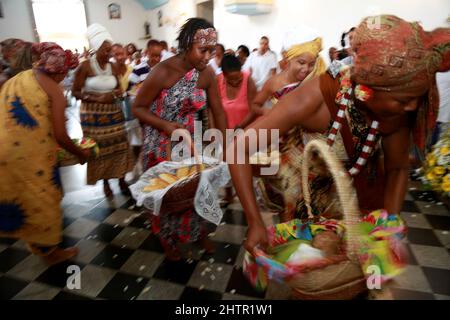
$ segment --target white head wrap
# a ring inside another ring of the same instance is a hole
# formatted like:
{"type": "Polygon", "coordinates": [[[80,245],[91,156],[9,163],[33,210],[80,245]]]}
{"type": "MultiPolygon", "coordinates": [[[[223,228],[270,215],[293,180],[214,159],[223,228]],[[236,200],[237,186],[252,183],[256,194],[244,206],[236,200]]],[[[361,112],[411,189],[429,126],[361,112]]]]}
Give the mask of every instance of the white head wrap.
{"type": "Polygon", "coordinates": [[[109,42],[113,43],[113,40],[111,35],[107,30],[106,28],[101,25],[97,23],[95,23],[90,25],[87,29],[87,36],[91,49],[95,50],[96,51],[100,48],[105,41],[109,41],[109,42]]]}

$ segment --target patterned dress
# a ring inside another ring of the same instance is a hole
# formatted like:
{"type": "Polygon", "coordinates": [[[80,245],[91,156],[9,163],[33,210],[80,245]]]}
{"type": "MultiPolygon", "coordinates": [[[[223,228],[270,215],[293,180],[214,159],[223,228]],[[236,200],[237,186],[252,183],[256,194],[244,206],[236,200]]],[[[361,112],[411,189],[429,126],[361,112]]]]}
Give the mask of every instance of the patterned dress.
{"type": "MultiPolygon", "coordinates": [[[[194,133],[194,121],[199,120],[206,107],[206,91],[197,88],[197,81],[200,74],[195,68],[186,74],[171,88],[162,90],[157,98],[150,107],[150,111],[162,119],[167,121],[179,123],[193,135],[194,133]]],[[[192,209],[187,211],[169,215],[152,216],[152,227],[153,231],[160,239],[163,243],[174,248],[177,241],[182,242],[191,242],[196,241],[205,236],[208,232],[210,225],[192,209]]],[[[170,138],[167,134],[156,129],[150,126],[144,126],[143,164],[144,171],[168,159],[168,152],[171,146],[170,138]]]]}
{"type": "MultiPolygon", "coordinates": [[[[301,188],[301,167],[305,145],[312,139],[319,139],[326,140],[328,132],[318,133],[307,133],[300,127],[294,127],[280,140],[280,168],[277,175],[265,177],[261,180],[259,185],[267,208],[277,212],[286,212],[293,218],[307,218],[306,209],[301,188]]],[[[348,110],[343,132],[339,132],[332,148],[336,155],[348,169],[356,160],[356,156],[361,152],[363,144],[369,133],[369,127],[364,117],[358,109],[354,107],[348,110]]],[[[315,159],[309,177],[312,196],[312,204],[313,214],[317,215],[325,213],[330,217],[338,217],[341,213],[341,208],[332,178],[321,159],[315,159]]],[[[379,147],[374,152],[370,162],[358,176],[354,178],[355,186],[358,192],[360,208],[368,211],[383,208],[378,196],[383,194],[379,187],[382,183],[378,176],[380,172],[376,171],[376,163],[379,147]],[[364,195],[369,188],[378,191],[364,195]]],[[[322,94],[333,118],[337,115],[335,100],[340,84],[340,78],[334,78],[327,73],[320,76],[322,94]]],[[[297,88],[298,85],[285,87],[273,95],[278,99],[297,88]]],[[[330,123],[330,130],[334,119],[330,123]]]]}
{"type": "Polygon", "coordinates": [[[62,193],[56,154],[57,144],[53,134],[53,127],[51,117],[51,106],[48,95],[41,88],[31,69],[19,74],[5,83],[0,92],[0,175],[1,179],[0,188],[0,237],[10,237],[19,238],[27,242],[34,253],[41,254],[49,253],[48,250],[59,244],[62,238],[62,217],[60,205],[62,193]]]}
{"type": "MultiPolygon", "coordinates": [[[[87,183],[91,185],[103,179],[123,178],[126,173],[132,169],[133,163],[132,155],[129,146],[127,133],[125,129],[125,124],[124,115],[120,103],[114,103],[108,104],[83,101],[80,110],[80,114],[81,124],[84,136],[89,137],[95,140],[99,146],[99,158],[88,160],[87,177],[87,183]]],[[[92,77],[87,78],[84,90],[88,92],[106,93],[111,91],[117,86],[117,80],[112,74],[111,65],[107,64],[106,70],[102,70],[98,65],[96,58],[94,57],[90,59],[91,68],[96,75],[92,77]]]]}

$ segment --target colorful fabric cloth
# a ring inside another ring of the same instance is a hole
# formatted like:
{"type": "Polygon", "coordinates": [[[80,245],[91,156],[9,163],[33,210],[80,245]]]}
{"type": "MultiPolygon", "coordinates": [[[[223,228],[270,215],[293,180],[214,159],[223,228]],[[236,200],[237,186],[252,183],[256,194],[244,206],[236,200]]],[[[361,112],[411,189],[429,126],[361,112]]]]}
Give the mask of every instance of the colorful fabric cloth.
{"type": "MultiPolygon", "coordinates": [[[[250,282],[257,290],[265,290],[270,280],[282,282],[291,277],[307,270],[311,268],[315,268],[329,264],[331,260],[327,258],[322,258],[303,261],[300,263],[282,263],[275,258],[275,253],[278,251],[277,248],[285,245],[297,240],[304,240],[305,243],[310,243],[315,235],[323,231],[333,231],[343,238],[344,232],[344,227],[336,220],[322,220],[315,223],[307,222],[303,222],[297,218],[286,223],[277,224],[268,228],[267,230],[269,245],[266,253],[256,247],[254,257],[247,251],[244,257],[243,271],[250,282]]],[[[338,262],[346,259],[344,254],[339,257],[333,257],[333,261],[338,262]]]]}
{"type": "Polygon", "coordinates": [[[290,84],[276,91],[272,96],[272,101],[274,105],[286,94],[292,91],[297,88],[300,84],[300,82],[296,83],[290,84]]]}
{"type": "Polygon", "coordinates": [[[9,67],[4,71],[9,78],[13,77],[19,73],[26,70],[31,69],[33,61],[36,57],[33,56],[32,47],[32,43],[28,42],[18,39],[8,39],[1,42],[2,52],[3,58],[9,67]]]}
{"type": "Polygon", "coordinates": [[[2,55],[7,62],[9,62],[11,58],[17,56],[17,52],[21,50],[24,46],[26,42],[20,39],[12,38],[0,42],[2,53],[2,55]]]}
{"type": "Polygon", "coordinates": [[[355,32],[354,41],[354,49],[355,53],[352,74],[353,79],[356,83],[366,85],[375,90],[394,92],[400,92],[405,91],[414,92],[429,88],[427,98],[419,108],[414,131],[414,140],[419,149],[423,151],[426,145],[426,141],[434,128],[438,112],[438,98],[435,80],[435,73],[439,71],[446,71],[450,69],[450,28],[443,28],[437,29],[432,32],[425,32],[418,23],[410,23],[392,15],[382,15],[364,19],[355,32]]]}
{"type": "MultiPolygon", "coordinates": [[[[266,252],[256,248],[254,257],[247,251],[244,258],[243,272],[256,289],[263,290],[267,287],[269,280],[283,282],[294,276],[332,264],[347,260],[344,247],[336,256],[310,259],[294,263],[282,263],[276,260],[274,253],[279,247],[301,239],[310,244],[316,234],[325,231],[334,231],[341,239],[345,240],[345,227],[341,221],[323,219],[317,222],[302,222],[297,219],[285,223],[278,224],[268,228],[269,246],[266,252]]],[[[405,266],[406,256],[401,240],[405,233],[405,227],[398,215],[388,215],[386,211],[379,210],[363,217],[357,226],[360,232],[358,239],[358,256],[363,272],[368,276],[372,275],[369,266],[376,266],[380,269],[381,281],[386,281],[400,274],[405,266]]]]}
{"type": "Polygon", "coordinates": [[[324,60],[319,54],[322,50],[322,39],[320,36],[319,32],[306,26],[298,26],[286,32],[283,38],[282,45],[282,49],[286,54],[287,60],[291,60],[296,57],[305,53],[309,53],[315,57],[316,57],[316,62],[313,71],[304,79],[307,80],[326,71],[326,66],[324,60]]]}
{"type": "MultiPolygon", "coordinates": [[[[206,107],[206,95],[205,90],[196,88],[199,73],[196,69],[192,69],[171,88],[162,90],[159,95],[150,108],[150,111],[159,117],[167,121],[179,123],[192,134],[194,133],[194,122],[199,112],[206,107]]],[[[160,132],[156,129],[150,126],[144,126],[143,162],[144,170],[145,170],[159,163],[168,159],[167,151],[171,143],[170,138],[164,132],[160,132]]]]}
{"type": "MultiPolygon", "coordinates": [[[[321,134],[307,134],[299,127],[295,127],[288,132],[281,140],[280,147],[281,159],[278,175],[263,178],[260,184],[263,197],[268,208],[279,212],[286,212],[293,218],[298,214],[302,215],[307,211],[299,208],[302,206],[301,185],[300,181],[301,177],[300,170],[303,150],[305,143],[311,139],[318,138],[322,138],[321,134]]],[[[325,70],[325,65],[319,55],[322,48],[321,39],[316,31],[304,26],[290,30],[286,33],[283,40],[283,48],[287,53],[288,60],[307,52],[317,57],[314,68],[304,81],[312,77],[321,75],[325,70]]],[[[334,206],[332,200],[331,202],[324,198],[324,195],[330,191],[332,179],[326,178],[312,182],[315,189],[314,206],[321,212],[326,209],[334,206]]],[[[294,83],[286,86],[274,92],[271,100],[274,105],[286,94],[296,89],[302,83],[294,83]]]]}
{"type": "MultiPolygon", "coordinates": [[[[205,90],[196,88],[199,73],[196,69],[192,69],[171,88],[162,90],[157,98],[153,103],[150,109],[155,115],[167,121],[179,123],[193,135],[194,133],[194,122],[206,107],[206,95],[205,90]]],[[[152,225],[153,231],[160,239],[163,244],[175,249],[175,245],[177,241],[184,242],[191,242],[196,241],[207,234],[209,224],[193,210],[188,210],[177,214],[162,214],[158,216],[152,215],[152,225]]],[[[170,138],[164,132],[160,132],[151,126],[144,126],[144,141],[142,154],[144,171],[159,163],[167,160],[169,155],[167,153],[171,146],[170,138]]]]}
{"type": "Polygon", "coordinates": [[[93,138],[97,142],[99,149],[99,157],[88,160],[87,179],[87,183],[90,185],[96,184],[98,180],[119,178],[123,178],[127,172],[131,171],[133,164],[131,151],[129,147],[128,138],[124,123],[124,115],[120,103],[106,104],[85,102],[83,101],[80,108],[80,116],[81,124],[84,136],[93,138]]]}
{"type": "Polygon", "coordinates": [[[39,43],[33,44],[32,48],[35,53],[39,56],[39,60],[37,62],[37,67],[44,72],[50,74],[62,74],[68,72],[69,69],[75,69],[78,65],[78,60],[77,56],[73,54],[70,50],[63,50],[60,46],[55,43],[51,42],[43,42],[39,43]]]}
{"type": "MultiPolygon", "coordinates": [[[[97,142],[99,149],[99,156],[95,159],[88,160],[87,177],[87,183],[91,185],[96,183],[98,180],[119,178],[123,178],[127,172],[131,171],[133,166],[133,157],[131,149],[129,148],[128,137],[125,127],[124,115],[120,101],[109,104],[97,103],[82,101],[80,109],[80,117],[83,135],[91,138],[97,142]]],[[[85,82],[84,90],[88,92],[107,93],[112,91],[117,85],[117,79],[112,73],[112,67],[110,63],[107,64],[105,69],[101,69],[95,56],[90,61],[91,69],[95,72],[95,76],[88,77],[85,82]]]]}
{"type": "Polygon", "coordinates": [[[32,70],[26,70],[4,84],[0,93],[0,139],[1,143],[0,154],[0,236],[19,238],[27,242],[42,246],[55,246],[62,240],[62,216],[60,206],[62,193],[56,154],[57,144],[53,134],[53,127],[51,119],[51,107],[48,96],[42,89],[35,77],[32,70]]]}
{"type": "Polygon", "coordinates": [[[209,28],[205,29],[198,29],[195,34],[193,40],[196,43],[198,43],[203,46],[215,46],[217,43],[217,33],[215,29],[213,28],[209,28]]]}
{"type": "Polygon", "coordinates": [[[192,209],[178,214],[162,215],[157,217],[152,215],[151,219],[152,223],[152,230],[162,241],[164,245],[175,248],[177,243],[190,243],[195,242],[207,236],[214,228],[213,224],[210,223],[199,215],[192,209]]]}
{"type": "Polygon", "coordinates": [[[359,224],[361,234],[359,246],[359,257],[363,272],[367,272],[371,266],[376,266],[379,268],[382,282],[391,279],[400,274],[405,266],[408,255],[404,246],[402,245],[401,240],[404,236],[406,232],[406,227],[401,219],[398,215],[390,215],[384,210],[377,210],[364,217],[359,224]]]}

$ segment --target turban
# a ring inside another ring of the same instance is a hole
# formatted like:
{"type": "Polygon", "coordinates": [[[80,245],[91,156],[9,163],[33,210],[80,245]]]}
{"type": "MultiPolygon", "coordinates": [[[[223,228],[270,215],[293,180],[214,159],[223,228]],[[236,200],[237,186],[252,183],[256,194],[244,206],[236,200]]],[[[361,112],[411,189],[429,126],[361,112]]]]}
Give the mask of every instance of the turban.
{"type": "Polygon", "coordinates": [[[410,23],[390,14],[365,18],[355,31],[353,42],[353,49],[355,53],[352,71],[352,78],[356,83],[368,86],[375,90],[391,92],[420,92],[428,89],[427,99],[418,111],[414,135],[415,141],[419,149],[424,149],[426,139],[434,127],[438,111],[438,99],[435,81],[435,73],[439,71],[446,71],[450,69],[450,28],[440,28],[428,33],[416,22],[410,23]]]}
{"type": "Polygon", "coordinates": [[[24,40],[10,38],[1,42],[3,59],[7,64],[9,68],[6,71],[10,78],[21,72],[32,68],[32,64],[36,57],[33,56],[32,51],[32,43],[23,41],[24,40]]]}
{"type": "Polygon", "coordinates": [[[101,25],[97,23],[94,23],[89,26],[87,30],[87,36],[91,49],[97,51],[103,44],[106,41],[113,43],[113,40],[111,35],[107,30],[106,28],[101,25]]]}
{"type": "Polygon", "coordinates": [[[33,52],[39,56],[39,58],[36,65],[39,69],[48,74],[59,74],[66,73],[69,69],[73,69],[77,67],[78,63],[78,59],[76,55],[72,54],[71,50],[63,50],[60,46],[55,43],[51,42],[44,42],[42,43],[35,43],[32,48],[33,52]]]}
{"type": "Polygon", "coordinates": [[[301,26],[288,31],[284,36],[282,46],[282,50],[286,52],[286,56],[288,60],[290,60],[304,53],[309,53],[316,57],[316,63],[314,69],[308,76],[305,80],[320,74],[326,70],[325,64],[322,58],[318,55],[322,49],[322,40],[318,32],[310,28],[305,26],[301,26]]]}

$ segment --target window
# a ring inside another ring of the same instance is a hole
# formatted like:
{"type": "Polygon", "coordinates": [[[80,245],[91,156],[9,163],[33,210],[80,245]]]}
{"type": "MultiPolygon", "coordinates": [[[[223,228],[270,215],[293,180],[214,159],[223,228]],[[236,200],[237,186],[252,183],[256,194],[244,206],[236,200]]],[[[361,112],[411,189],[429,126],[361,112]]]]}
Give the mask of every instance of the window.
{"type": "Polygon", "coordinates": [[[87,26],[85,9],[83,0],[32,0],[32,5],[36,28],[40,42],[55,42],[65,49],[77,50],[81,53],[84,47],[88,47],[88,43],[86,39],[86,32],[87,26]]]}

